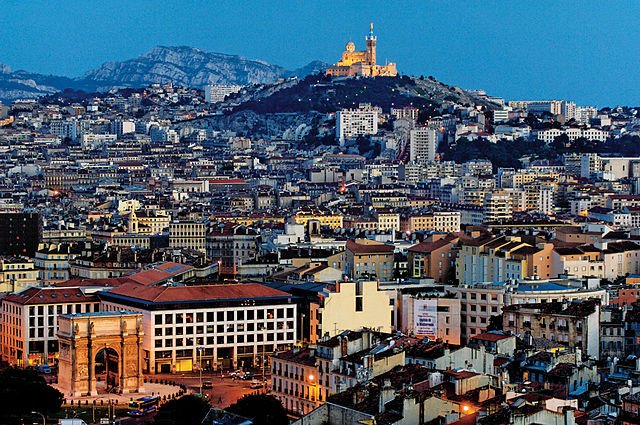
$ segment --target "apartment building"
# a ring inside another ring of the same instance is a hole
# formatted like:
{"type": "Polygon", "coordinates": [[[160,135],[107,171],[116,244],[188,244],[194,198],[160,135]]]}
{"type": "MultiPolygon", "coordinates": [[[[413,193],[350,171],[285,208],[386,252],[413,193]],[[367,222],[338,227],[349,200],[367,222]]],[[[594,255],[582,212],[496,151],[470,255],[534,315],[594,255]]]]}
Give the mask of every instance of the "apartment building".
{"type": "Polygon", "coordinates": [[[398,296],[400,322],[395,328],[406,334],[433,340],[439,339],[446,343],[456,345],[461,345],[461,300],[452,294],[442,297],[422,292],[418,290],[404,289],[398,296]]]}
{"type": "Polygon", "coordinates": [[[395,249],[393,246],[365,239],[360,239],[356,240],[349,240],[346,244],[346,274],[353,279],[376,279],[382,281],[388,281],[393,278],[394,266],[394,253],[395,249]]]}
{"type": "Polygon", "coordinates": [[[296,347],[291,350],[277,353],[272,358],[271,376],[272,392],[282,403],[287,410],[295,414],[305,414],[325,403],[330,395],[341,392],[389,371],[395,367],[404,365],[405,361],[404,351],[391,349],[398,341],[393,337],[366,329],[356,331],[346,330],[335,336],[308,347],[296,347]]]}
{"type": "Polygon", "coordinates": [[[377,109],[373,108],[360,108],[358,109],[345,109],[341,110],[336,113],[336,136],[342,146],[347,139],[353,139],[359,136],[372,135],[378,133],[378,117],[379,113],[377,109]]]}
{"type": "Polygon", "coordinates": [[[47,287],[45,288],[28,288],[21,292],[4,297],[1,302],[2,326],[1,349],[3,361],[21,367],[43,364],[56,365],[58,353],[57,318],[63,314],[69,314],[99,311],[99,300],[94,294],[105,287],[47,287]]]}
{"type": "Polygon", "coordinates": [[[450,273],[454,270],[456,258],[456,245],[459,239],[458,237],[452,234],[445,235],[444,234],[434,235],[427,240],[411,247],[407,251],[407,257],[409,276],[415,278],[433,278],[436,282],[443,283],[450,277],[450,273]]]}
{"type": "Polygon", "coordinates": [[[174,220],[169,225],[169,246],[172,248],[185,248],[190,249],[204,253],[206,253],[206,242],[207,224],[205,221],[185,220],[174,220]]]}
{"type": "Polygon", "coordinates": [[[512,212],[511,197],[508,191],[502,190],[490,191],[483,195],[482,205],[484,208],[484,222],[487,223],[499,222],[505,220],[510,220],[512,217],[512,212]]]}
{"type": "Polygon", "coordinates": [[[35,255],[34,262],[35,269],[38,269],[39,278],[43,285],[46,285],[53,282],[69,280],[70,276],[70,260],[80,253],[80,247],[77,245],[66,243],[60,244],[42,244],[39,248],[35,255]]]}
{"type": "Polygon", "coordinates": [[[591,284],[592,282],[574,278],[568,279],[537,279],[503,282],[490,282],[449,288],[449,291],[455,294],[461,301],[462,340],[468,340],[475,335],[486,331],[491,317],[502,314],[504,306],[541,303],[570,302],[583,300],[596,299],[603,304],[607,304],[609,300],[607,291],[591,284]]]}
{"type": "Polygon", "coordinates": [[[438,133],[435,129],[427,128],[418,128],[410,130],[410,161],[415,162],[430,162],[435,161],[436,152],[438,143],[438,133]]]}
{"type": "Polygon", "coordinates": [[[258,284],[237,284],[190,286],[147,286],[136,283],[126,283],[120,286],[98,294],[101,302],[101,309],[107,311],[131,310],[142,314],[144,337],[143,341],[145,374],[197,371],[199,363],[204,368],[260,367],[273,352],[286,349],[296,342],[297,308],[293,295],[258,284]]]}
{"type": "Polygon", "coordinates": [[[330,285],[320,292],[316,310],[313,314],[318,320],[314,334],[320,339],[334,336],[346,330],[353,329],[359,329],[364,327],[381,332],[391,332],[395,324],[393,318],[393,302],[386,291],[380,289],[378,282],[362,280],[354,282],[338,282],[334,285],[330,285]]]}
{"type": "Polygon", "coordinates": [[[401,225],[402,231],[412,233],[418,231],[428,231],[448,233],[460,232],[461,218],[461,213],[458,211],[433,211],[425,214],[410,214],[401,221],[401,225]]]}
{"type": "Polygon", "coordinates": [[[205,93],[205,101],[209,103],[216,103],[223,102],[227,96],[237,93],[242,90],[243,87],[240,85],[227,85],[211,84],[207,84],[204,89],[205,93]]]}
{"type": "Polygon", "coordinates": [[[219,270],[222,275],[237,275],[239,266],[248,261],[255,258],[259,248],[259,237],[258,233],[255,229],[241,225],[234,225],[230,223],[212,225],[206,237],[206,246],[207,258],[218,262],[219,270]]]}
{"type": "Polygon", "coordinates": [[[0,257],[0,292],[18,292],[30,286],[40,286],[39,276],[39,272],[36,268],[33,260],[26,257],[0,257]]]}
{"type": "Polygon", "coordinates": [[[296,224],[302,224],[306,226],[308,225],[309,221],[315,221],[321,226],[326,226],[332,229],[341,228],[343,227],[343,216],[340,214],[336,214],[317,212],[298,212],[292,217],[292,221],[296,224]]]}
{"type": "Polygon", "coordinates": [[[600,300],[580,300],[582,301],[521,304],[504,307],[503,324],[503,330],[518,334],[528,334],[536,338],[543,338],[558,342],[569,347],[577,347],[590,357],[598,359],[600,355],[600,334],[599,330],[600,316],[600,300]]]}
{"type": "Polygon", "coordinates": [[[458,258],[456,260],[456,277],[460,283],[471,284],[478,282],[501,281],[512,279],[520,279],[530,276],[528,259],[532,259],[541,252],[536,259],[535,270],[540,273],[544,273],[546,278],[551,268],[551,245],[545,245],[541,248],[535,247],[523,242],[517,237],[498,236],[493,238],[468,242],[461,245],[458,258]]]}

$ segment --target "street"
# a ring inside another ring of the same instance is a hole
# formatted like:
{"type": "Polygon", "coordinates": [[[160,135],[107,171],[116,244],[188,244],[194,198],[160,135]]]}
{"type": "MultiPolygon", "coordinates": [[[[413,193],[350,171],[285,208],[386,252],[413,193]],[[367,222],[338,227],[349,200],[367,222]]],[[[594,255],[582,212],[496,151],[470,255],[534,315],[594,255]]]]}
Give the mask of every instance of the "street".
{"type": "MultiPolygon", "coordinates": [[[[222,378],[220,373],[210,373],[202,374],[202,382],[208,381],[212,383],[213,388],[209,389],[203,389],[203,394],[209,398],[212,407],[224,408],[232,404],[246,394],[264,392],[266,388],[256,389],[250,389],[251,380],[234,380],[226,375],[222,378]]],[[[184,374],[159,374],[148,377],[152,379],[169,380],[176,382],[179,385],[185,385],[187,388],[187,392],[200,393],[200,375],[197,373],[186,373],[184,374]]],[[[257,372],[254,378],[261,381],[263,376],[257,372]]],[[[269,382],[269,375],[266,375],[267,385],[269,382]]]]}

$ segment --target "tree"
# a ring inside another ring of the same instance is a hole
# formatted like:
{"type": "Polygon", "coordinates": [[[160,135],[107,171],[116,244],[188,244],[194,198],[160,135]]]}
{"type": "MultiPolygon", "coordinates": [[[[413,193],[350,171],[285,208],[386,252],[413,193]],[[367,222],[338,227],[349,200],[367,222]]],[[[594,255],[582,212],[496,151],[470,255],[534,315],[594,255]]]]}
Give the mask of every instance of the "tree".
{"type": "Polygon", "coordinates": [[[234,404],[230,406],[225,410],[254,420],[254,425],[284,425],[289,423],[286,411],[279,400],[273,396],[264,394],[257,395],[248,395],[243,397],[234,404]]]}
{"type": "Polygon", "coordinates": [[[487,328],[488,331],[495,330],[503,330],[503,315],[501,314],[499,315],[494,315],[489,318],[489,322],[487,328]]]}
{"type": "Polygon", "coordinates": [[[0,372],[0,423],[5,424],[19,424],[25,416],[30,416],[32,412],[36,411],[42,414],[47,415],[55,413],[59,411],[63,401],[64,397],[61,392],[47,384],[43,377],[39,375],[33,370],[27,369],[9,368],[0,372]]]}
{"type": "Polygon", "coordinates": [[[154,419],[154,424],[159,425],[200,425],[202,421],[207,414],[210,408],[209,404],[201,397],[193,395],[187,395],[168,402],[160,407],[154,419]]]}

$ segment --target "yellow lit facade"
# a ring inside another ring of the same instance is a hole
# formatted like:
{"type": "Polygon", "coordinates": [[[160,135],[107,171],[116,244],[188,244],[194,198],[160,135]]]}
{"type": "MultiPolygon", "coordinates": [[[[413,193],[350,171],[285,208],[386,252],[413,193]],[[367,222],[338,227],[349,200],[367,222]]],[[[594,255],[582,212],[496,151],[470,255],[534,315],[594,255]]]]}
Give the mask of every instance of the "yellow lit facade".
{"type": "Polygon", "coordinates": [[[373,32],[373,23],[370,23],[370,33],[366,37],[366,51],[356,51],[355,44],[351,41],[348,42],[342,55],[341,60],[334,65],[326,69],[326,75],[343,77],[354,76],[365,76],[369,77],[382,76],[397,76],[396,63],[388,63],[385,65],[378,65],[376,62],[376,50],[377,38],[373,32]]]}
{"type": "Polygon", "coordinates": [[[306,225],[310,220],[314,220],[319,222],[320,226],[327,226],[332,229],[343,228],[343,216],[338,214],[329,214],[303,213],[297,213],[293,218],[294,223],[299,224],[306,225]]]}

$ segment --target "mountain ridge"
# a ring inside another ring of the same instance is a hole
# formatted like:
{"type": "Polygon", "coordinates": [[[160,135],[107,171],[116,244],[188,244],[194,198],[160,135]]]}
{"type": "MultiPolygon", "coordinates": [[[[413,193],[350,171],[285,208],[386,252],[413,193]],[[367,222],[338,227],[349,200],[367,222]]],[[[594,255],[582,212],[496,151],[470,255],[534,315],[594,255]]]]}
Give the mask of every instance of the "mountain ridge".
{"type": "Polygon", "coordinates": [[[156,46],[150,50],[134,58],[122,61],[110,61],[84,73],[81,77],[73,78],[62,76],[38,74],[23,70],[12,71],[8,65],[0,64],[0,100],[10,102],[20,98],[33,98],[58,92],[68,88],[77,90],[94,91],[103,91],[113,88],[141,87],[154,83],[165,83],[170,82],[180,85],[201,88],[208,83],[223,84],[238,84],[242,85],[271,83],[280,78],[295,76],[303,77],[323,69],[328,65],[320,61],[315,61],[291,71],[259,59],[251,59],[238,55],[205,51],[201,49],[187,46],[156,46]]]}

